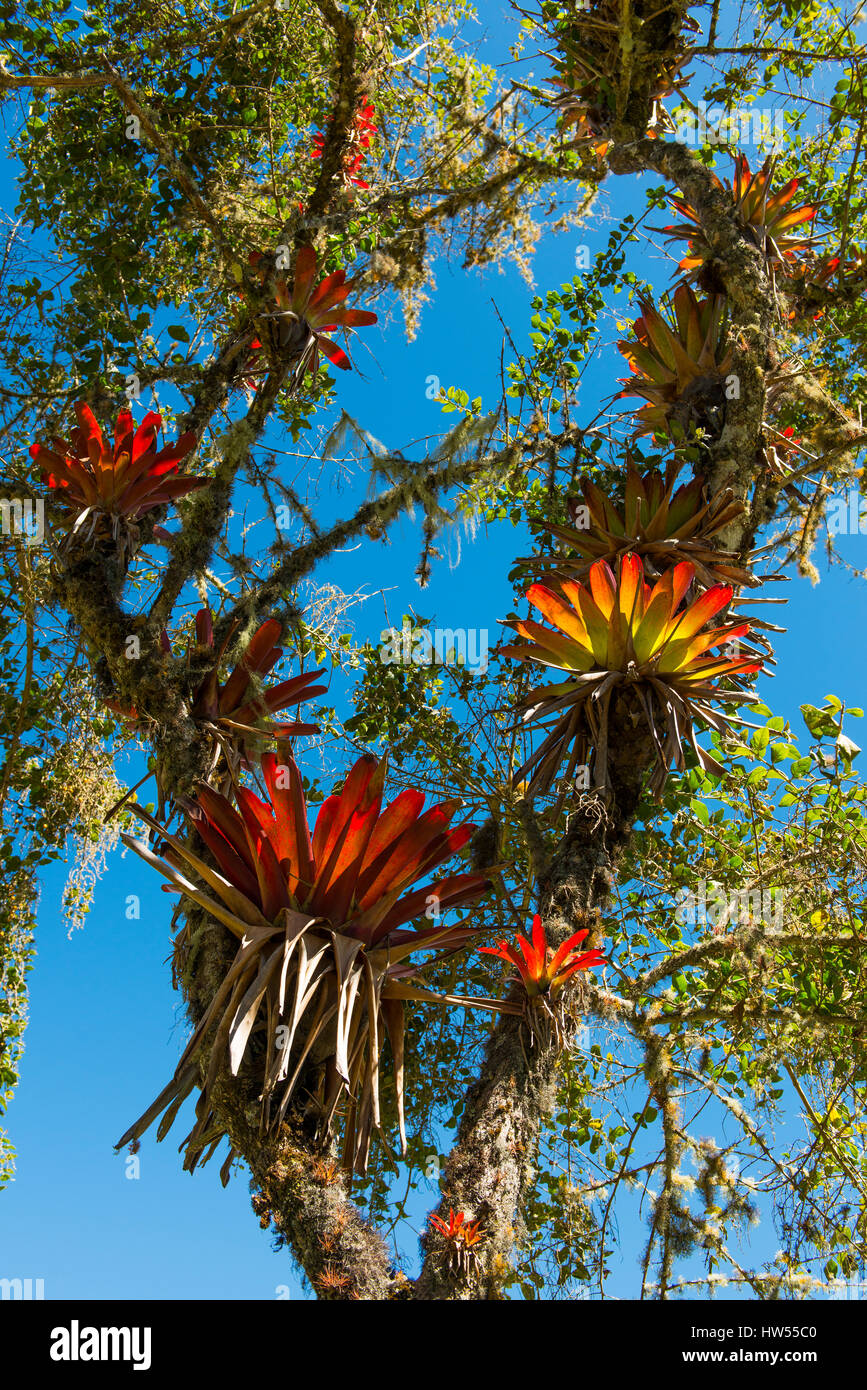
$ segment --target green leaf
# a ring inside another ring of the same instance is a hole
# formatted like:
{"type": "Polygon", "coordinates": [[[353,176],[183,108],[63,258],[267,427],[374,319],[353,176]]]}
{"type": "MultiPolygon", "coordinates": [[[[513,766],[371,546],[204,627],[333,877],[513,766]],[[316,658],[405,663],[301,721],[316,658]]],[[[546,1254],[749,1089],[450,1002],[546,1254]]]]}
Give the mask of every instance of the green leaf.
{"type": "Polygon", "coordinates": [[[828,712],[809,704],[800,705],[800,711],[809,731],[814,738],[830,737],[837,736],[837,725],[828,712]]]}
{"type": "Polygon", "coordinates": [[[787,743],[777,742],[771,745],[771,759],[774,764],[788,758],[797,758],[799,751],[794,745],[787,743]]]}
{"type": "Polygon", "coordinates": [[[862,750],[855,742],[842,733],[836,738],[836,745],[840,750],[845,760],[850,763],[862,750]]]}

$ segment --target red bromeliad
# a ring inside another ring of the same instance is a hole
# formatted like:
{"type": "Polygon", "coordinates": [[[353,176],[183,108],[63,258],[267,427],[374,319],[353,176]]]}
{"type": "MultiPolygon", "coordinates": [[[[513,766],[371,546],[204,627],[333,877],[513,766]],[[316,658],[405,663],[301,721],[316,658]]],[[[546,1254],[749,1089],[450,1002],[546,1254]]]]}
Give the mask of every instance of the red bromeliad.
{"type": "Polygon", "coordinates": [[[778,480],[788,483],[793,473],[798,473],[798,469],[792,466],[792,460],[800,463],[802,469],[811,465],[814,460],[794,432],[794,428],[790,426],[779,430],[766,421],[763,425],[763,443],[762,454],[765,465],[771,474],[778,480]]]}
{"type": "Polygon", "coordinates": [[[465,1223],[465,1213],[450,1209],[448,1224],[435,1214],[430,1214],[429,1223],[444,1236],[450,1240],[460,1239],[469,1245],[477,1243],[481,1238],[479,1221],[465,1223]]]}
{"type": "Polygon", "coordinates": [[[209,1088],[225,1061],[236,1075],[253,1036],[257,1035],[265,1124],[280,1125],[301,1076],[317,1090],[323,1129],[328,1131],[342,1097],[346,1102],[345,1161],[360,1171],[365,1169],[372,1128],[380,1126],[379,1068],[384,1034],[391,1039],[401,1141],[404,1145],[404,1000],[442,1002],[514,1013],[510,1003],[434,993],[409,983],[428,963],[467,945],[477,930],[467,925],[408,927],[436,902],[438,913],[474,902],[490,885],[485,873],[461,873],[412,887],[463,848],[476,827],[470,824],[451,825],[459,804],[450,800],[423,812],[424,794],[410,787],[382,809],[386,761],[362,756],[349,772],[341,790],[323,802],[311,837],[300,771],[283,748],[281,758],[265,753],[261,762],[267,800],[242,785],[235,788],[235,804],[205,784],[185,807],[193,828],[214,859],[210,864],[180,838],[168,834],[140,807],[135,812],[164,838],[164,860],[128,836],[126,842],[169,879],[174,888],[228,928],[240,943],[235,960],[183,1054],[171,1083],[119,1144],[138,1137],[166,1106],[171,1115],[200,1079],[198,1052],[216,1026],[208,1076],[197,1106],[198,1121],[187,1143],[187,1166],[194,1167],[213,1128],[209,1088]],[[419,951],[433,953],[424,964],[411,964],[407,959],[419,951]],[[185,877],[191,867],[204,888],[185,877]]]}
{"type": "Polygon", "coordinates": [[[829,304],[833,302],[836,311],[856,303],[867,289],[867,250],[856,244],[850,244],[845,259],[837,255],[821,257],[813,255],[802,260],[792,267],[794,284],[789,287],[792,306],[787,315],[790,322],[806,318],[816,322],[823,317],[829,304]]]}
{"type": "MultiPolygon", "coordinates": [[[[282,710],[327,692],[326,687],[311,684],[324,674],[324,669],[301,673],[269,688],[260,684],[284,654],[279,645],[283,625],[275,619],[266,620],[252,637],[238,663],[224,683],[219,680],[219,667],[231,636],[230,629],[218,653],[214,649],[213,618],[208,608],[198,611],[195,618],[196,640],[189,650],[188,657],[209,653],[214,663],[193,692],[191,713],[195,719],[245,736],[293,737],[318,733],[318,725],[300,722],[270,724],[270,718],[282,710]]],[[[106,706],[132,726],[132,731],[144,731],[145,726],[136,709],[115,700],[105,700],[106,706]]],[[[164,630],[160,638],[161,649],[167,656],[172,656],[172,645],[164,630]]],[[[215,750],[215,763],[219,753],[218,746],[215,750]]]]}
{"type": "Polygon", "coordinates": [[[485,1240],[485,1232],[481,1230],[481,1221],[467,1222],[463,1211],[456,1212],[450,1208],[448,1223],[435,1214],[429,1215],[429,1225],[441,1235],[447,1243],[446,1254],[448,1267],[456,1274],[466,1270],[475,1257],[475,1248],[485,1240]]]}
{"type": "MultiPolygon", "coordinates": [[[[377,314],[346,306],[345,302],[354,282],[347,281],[343,267],[326,276],[317,284],[317,257],[314,249],[309,245],[298,252],[291,290],[284,276],[277,276],[275,283],[276,310],[262,315],[257,320],[257,334],[248,345],[253,351],[246,364],[246,371],[254,366],[265,343],[271,356],[293,364],[292,385],[297,385],[308,370],[315,375],[318,368],[320,352],[335,366],[342,370],[349,370],[352,364],[347,353],[325,334],[341,328],[347,337],[352,329],[377,323],[377,314]]],[[[250,253],[250,262],[256,267],[267,259],[259,253],[250,253]]]]}
{"type": "Polygon", "coordinates": [[[606,960],[604,954],[598,948],[580,954],[574,949],[589,935],[589,929],[576,932],[555,950],[548,947],[540,915],[536,914],[533,919],[531,940],[519,934],[517,941],[520,953],[515,946],[503,941],[496,947],[480,947],[482,952],[496,956],[515,966],[528,997],[532,998],[542,995],[556,996],[569,978],[577,972],[592,969],[606,960]]]}
{"type": "MultiPolygon", "coordinates": [[[[262,680],[283,657],[283,649],[278,645],[282,635],[282,625],[277,619],[270,619],[262,624],[250,640],[238,664],[224,683],[219,680],[219,666],[231,636],[231,629],[227,634],[211,668],[196,689],[192,711],[193,716],[245,734],[261,732],[261,723],[282,710],[326,692],[326,687],[311,684],[324,674],[325,668],[300,674],[273,686],[260,688],[262,680]]],[[[214,652],[213,618],[208,608],[196,613],[196,650],[214,652]]],[[[293,723],[284,725],[267,725],[266,732],[271,736],[287,737],[318,732],[317,725],[293,723]]]]}
{"type": "MultiPolygon", "coordinates": [[[[771,157],[753,174],[745,155],[737,155],[731,194],[735,209],[746,230],[765,256],[771,274],[780,269],[787,274],[795,266],[798,253],[806,251],[815,240],[792,231],[816,217],[816,205],[789,206],[799,186],[799,180],[794,178],[774,193],[769,189],[775,160],[771,157]]],[[[680,261],[679,268],[713,294],[724,289],[709,264],[712,254],[699,214],[683,199],[672,198],[669,205],[687,220],[663,229],[671,241],[685,236],[689,243],[687,255],[680,261]]],[[[715,186],[723,190],[726,186],[714,175],[715,186]]]]}
{"type": "Polygon", "coordinates": [[[163,423],[159,414],[149,412],[137,427],[128,409],[118,413],[113,446],[108,445],[90,407],[81,402],[74,405],[79,424],[69,441],[54,437],[51,449],[42,444],[32,445],[30,454],[43,470],[43,478],[68,510],[77,516],[71,532],[80,532],[90,516],[89,536],[108,520],[116,539],[122,523],[135,525],[145,515],[204,485],[210,479],[179,475],[178,463],[196,448],[196,435],[190,432],[157,451],[156,436],[163,423]]]}

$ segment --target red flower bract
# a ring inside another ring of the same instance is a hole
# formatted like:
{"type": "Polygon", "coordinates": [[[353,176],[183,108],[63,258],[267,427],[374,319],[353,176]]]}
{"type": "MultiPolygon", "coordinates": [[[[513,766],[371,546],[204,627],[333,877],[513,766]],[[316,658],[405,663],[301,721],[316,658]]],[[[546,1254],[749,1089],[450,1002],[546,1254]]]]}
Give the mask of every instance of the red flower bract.
{"type": "Polygon", "coordinates": [[[200,1078],[197,1053],[216,1026],[210,1070],[196,1110],[199,1120],[187,1143],[187,1166],[194,1167],[213,1128],[209,1090],[226,1050],[232,1072],[237,1074],[253,1032],[264,1033],[262,1093],[265,1123],[280,1124],[309,1057],[325,1063],[324,1089],[320,1097],[322,1124],[326,1132],[343,1095],[347,1112],[345,1147],[348,1164],[364,1172],[372,1128],[380,1126],[379,1067],[384,1034],[390,1036],[402,1143],[404,1134],[403,1000],[435,1001],[513,1013],[516,1006],[491,1000],[436,994],[407,983],[424,966],[405,962],[419,950],[450,954],[469,943],[475,929],[467,926],[406,928],[436,904],[436,915],[475,900],[490,884],[484,873],[459,873],[414,889],[416,883],[465,846],[475,827],[467,823],[451,826],[459,803],[448,800],[423,812],[424,794],[410,787],[382,810],[385,761],[363,756],[350,770],[341,790],[323,802],[311,836],[300,771],[286,750],[261,758],[268,799],[237,785],[234,804],[206,784],[185,807],[194,828],[213,856],[217,869],[137,806],[137,815],[164,836],[165,861],[129,836],[124,840],[169,879],[174,887],[231,930],[240,942],[236,958],[184,1053],[170,1085],[128,1134],[135,1139],[166,1106],[170,1116],[200,1078]],[[205,885],[205,890],[184,877],[190,867],[205,885]],[[271,1106],[279,1086],[279,1105],[271,1106]]]}
{"type": "Polygon", "coordinates": [[[445,1242],[444,1254],[448,1269],[454,1274],[465,1273],[476,1258],[475,1247],[485,1239],[486,1233],[482,1230],[480,1221],[471,1222],[466,1220],[466,1214],[462,1211],[456,1212],[450,1207],[448,1223],[434,1213],[429,1218],[429,1226],[442,1236],[445,1242]]]}
{"type": "Polygon", "coordinates": [[[80,402],[74,406],[79,423],[70,441],[54,438],[51,449],[40,443],[31,447],[30,454],[41,467],[48,486],[59,491],[64,503],[77,514],[76,529],[92,511],[96,521],[103,515],[119,520],[137,521],[151,511],[205,485],[210,479],[178,475],[178,463],[196,447],[196,435],[189,432],[157,452],[156,435],[162,424],[161,415],[150,412],[136,428],[131,412],[124,410],[118,414],[113,447],[109,447],[89,406],[80,402]]]}
{"type": "MultiPolygon", "coordinates": [[[[374,106],[363,98],[361,103],[347,131],[340,172],[345,186],[354,186],[366,191],[370,184],[357,176],[374,136],[378,129],[373,120],[374,106]]],[[[326,136],[324,132],[317,132],[314,137],[311,158],[318,159],[322,157],[326,136]]]]}
{"type": "MultiPolygon", "coordinates": [[[[237,788],[237,808],[210,787],[200,786],[195,803],[187,804],[199,834],[210,849],[230,884],[247,898],[245,916],[231,927],[240,936],[247,924],[268,925],[285,909],[304,911],[327,922],[336,930],[372,948],[406,922],[423,915],[431,897],[435,894],[440,912],[474,899],[488,883],[484,874],[462,874],[401,897],[418,879],[464,847],[476,827],[468,823],[449,828],[459,803],[446,801],[422,813],[424,794],[410,787],[381,811],[385,763],[369,756],[359,759],[347,775],[343,788],[322,804],[311,839],[300,773],[292,757],[265,753],[261,768],[270,799],[266,802],[246,787],[237,788]]],[[[443,936],[441,927],[401,935],[418,943],[443,936]]],[[[238,899],[234,893],[224,899],[228,907],[238,899]]]]}
{"type": "Polygon", "coordinates": [[[605,961],[604,953],[595,949],[581,954],[574,950],[589,934],[588,930],[579,931],[571,936],[554,951],[548,947],[540,915],[535,914],[532,925],[532,939],[519,935],[516,942],[521,954],[515,946],[503,941],[496,947],[481,947],[480,951],[500,957],[515,966],[528,996],[533,997],[544,994],[556,995],[568,979],[577,972],[594,968],[605,961]]]}
{"type": "Polygon", "coordinates": [[[465,1213],[461,1211],[456,1213],[450,1208],[448,1224],[435,1214],[431,1214],[428,1223],[448,1240],[459,1240],[469,1246],[478,1243],[483,1237],[480,1231],[480,1222],[465,1222],[465,1213]]]}
{"type": "MultiPolygon", "coordinates": [[[[284,654],[279,644],[283,627],[277,619],[269,619],[261,625],[249,642],[239,663],[224,683],[219,681],[219,665],[231,635],[229,631],[211,669],[196,689],[192,712],[194,716],[250,732],[252,726],[286,708],[326,692],[326,687],[311,684],[324,673],[324,667],[312,672],[305,672],[273,686],[256,689],[256,684],[270,672],[284,654]]],[[[196,644],[199,649],[214,650],[213,618],[208,608],[204,608],[196,614],[196,644]]],[[[317,725],[295,723],[290,725],[270,726],[269,733],[284,737],[318,732],[317,725]]]]}

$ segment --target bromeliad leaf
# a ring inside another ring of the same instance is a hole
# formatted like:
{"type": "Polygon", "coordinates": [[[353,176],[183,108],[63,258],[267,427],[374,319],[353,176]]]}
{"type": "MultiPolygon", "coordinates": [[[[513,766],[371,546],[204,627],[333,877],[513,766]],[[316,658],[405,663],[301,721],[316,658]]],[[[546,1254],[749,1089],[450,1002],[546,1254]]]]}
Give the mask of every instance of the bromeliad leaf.
{"type": "Polygon", "coordinates": [[[594,784],[601,788],[608,784],[608,707],[617,692],[633,702],[635,719],[642,719],[651,731],[657,757],[650,788],[659,796],[671,763],[683,770],[685,741],[689,741],[701,766],[722,773],[721,766],[696,744],[694,726],[696,719],[720,732],[734,720],[714,707],[720,702],[735,703],[756,698],[737,683],[733,689],[720,689],[719,680],[758,672],[762,666],[761,654],[742,643],[751,625],[729,619],[710,629],[706,624],[731,603],[734,590],[719,584],[687,602],[696,572],[687,560],[673,566],[652,586],[646,582],[638,555],[622,555],[617,576],[605,561],[597,561],[589,570],[589,587],[566,579],[559,595],[540,584],[531,585],[526,597],[554,627],[515,617],[506,620],[526,641],[501,648],[501,655],[558,669],[567,679],[529,691],[519,702],[526,723],[541,723],[547,735],[514,776],[516,783],[534,769],[527,791],[531,795],[548,791],[561,764],[569,756],[566,785],[578,763],[587,766],[592,747],[594,784]],[[710,648],[737,642],[738,654],[711,654],[710,648]]]}
{"type": "MultiPolygon", "coordinates": [[[[238,785],[233,801],[204,784],[184,810],[213,863],[183,840],[164,831],[145,810],[133,808],[145,823],[164,837],[163,859],[129,836],[125,842],[162,871],[176,889],[226,925],[241,940],[234,964],[179,1062],[174,1083],[163,1092],[166,1106],[175,1100],[205,1042],[210,1046],[209,1071],[197,1109],[198,1121],[186,1142],[186,1166],[194,1168],[214,1130],[209,1091],[223,1064],[236,1075],[254,1045],[262,1077],[263,1123],[281,1124],[303,1074],[320,1099],[322,1130],[328,1131],[342,1097],[348,1109],[346,1164],[364,1172],[372,1129],[380,1126],[379,1072],[382,1043],[387,1031],[395,1060],[399,1124],[403,1140],[403,998],[413,998],[509,1012],[512,1006],[492,1000],[414,992],[408,982],[433,960],[465,948],[475,935],[474,926],[410,926],[435,899],[440,913],[475,902],[491,885],[485,873],[459,873],[410,889],[465,847],[475,827],[467,822],[452,825],[459,803],[450,800],[423,811],[424,795],[410,787],[382,809],[386,761],[364,756],[349,770],[342,788],[323,803],[310,836],[301,774],[285,745],[279,756],[268,752],[260,759],[266,798],[238,785]],[[207,894],[185,877],[192,869],[207,887],[207,894]],[[408,963],[418,952],[427,954],[423,963],[408,963]]],[[[141,1134],[154,1117],[153,1106],[120,1141],[121,1146],[141,1134]]]]}
{"type": "Polygon", "coordinates": [[[208,478],[179,475],[178,463],[196,448],[196,435],[190,432],[157,451],[155,438],[162,425],[161,415],[149,411],[137,427],[130,411],[122,410],[117,417],[113,446],[107,443],[90,407],[81,401],[74,406],[79,423],[70,440],[54,438],[51,447],[35,443],[29,453],[41,467],[44,481],[55,491],[62,506],[75,518],[71,533],[85,534],[89,537],[110,532],[116,540],[123,525],[129,529],[149,513],[208,483],[208,478]]]}
{"type": "MultiPolygon", "coordinates": [[[[640,474],[631,460],[627,459],[623,506],[616,505],[588,476],[581,481],[581,497],[567,500],[572,524],[534,523],[560,541],[564,553],[556,557],[555,567],[539,575],[539,582],[549,587],[561,584],[564,579],[585,580],[593,564],[601,559],[613,566],[626,553],[641,555],[648,578],[655,578],[681,560],[689,560],[695,568],[697,581],[707,588],[721,582],[748,584],[757,583],[732,553],[714,548],[712,540],[745,509],[730,489],[722,489],[706,501],[704,478],[696,477],[674,490],[680,466],[675,460],[663,471],[653,467],[640,474]]],[[[545,562],[538,555],[520,562],[538,572],[545,562]]]]}

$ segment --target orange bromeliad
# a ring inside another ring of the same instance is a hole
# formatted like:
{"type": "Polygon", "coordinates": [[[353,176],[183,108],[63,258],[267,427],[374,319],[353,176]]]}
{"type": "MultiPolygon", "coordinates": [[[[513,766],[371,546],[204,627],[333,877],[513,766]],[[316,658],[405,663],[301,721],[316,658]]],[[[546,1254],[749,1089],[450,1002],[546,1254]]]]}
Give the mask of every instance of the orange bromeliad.
{"type": "Polygon", "coordinates": [[[300,770],[284,748],[280,758],[269,752],[260,761],[268,799],[241,785],[235,788],[235,804],[207,785],[199,785],[195,800],[183,804],[192,826],[213,857],[212,864],[136,806],[135,813],[164,839],[162,860],[146,845],[125,836],[126,843],[168,878],[173,887],[220,922],[239,940],[237,956],[184,1052],[171,1082],[118,1146],[138,1137],[164,1108],[173,1117],[182,1100],[200,1081],[198,1051],[216,1026],[210,1071],[197,1107],[198,1122],[187,1142],[187,1167],[196,1167],[211,1124],[210,1090],[223,1057],[235,1075],[257,1034],[265,1123],[280,1124],[307,1062],[321,1064],[320,1114],[326,1132],[343,1097],[346,1102],[346,1163],[364,1172],[372,1128],[380,1126],[379,1072],[384,1035],[390,1036],[402,1144],[404,1134],[403,1001],[432,1001],[513,1013],[515,1006],[481,998],[437,994],[409,982],[425,967],[407,960],[419,951],[433,953],[428,962],[467,946],[477,930],[468,925],[408,928],[435,900],[439,913],[474,902],[491,884],[485,873],[458,873],[413,889],[413,885],[465,847],[475,827],[467,822],[451,827],[459,803],[449,800],[424,811],[424,793],[409,787],[382,809],[386,761],[362,756],[348,772],[343,787],[322,804],[311,837],[300,770]],[[203,887],[186,877],[191,868],[203,887]]]}
{"type": "Polygon", "coordinates": [[[455,1274],[465,1272],[475,1258],[475,1248],[485,1240],[485,1233],[481,1228],[480,1221],[471,1222],[466,1220],[466,1214],[462,1211],[456,1212],[450,1208],[448,1223],[434,1213],[429,1216],[429,1225],[441,1235],[446,1243],[446,1257],[448,1268],[455,1274]]]}
{"type": "MultiPolygon", "coordinates": [[[[769,156],[760,169],[752,174],[747,158],[741,154],[736,157],[731,195],[735,209],[746,230],[765,256],[771,274],[780,269],[786,274],[792,269],[799,253],[808,249],[816,239],[795,233],[794,229],[814,219],[818,206],[806,204],[793,208],[789,206],[799,186],[799,179],[793,178],[773,194],[770,187],[774,164],[773,156],[769,156]]],[[[684,218],[684,222],[664,228],[668,240],[688,238],[688,253],[679,263],[679,269],[687,273],[687,278],[698,280],[704,287],[715,291],[720,289],[708,266],[712,253],[699,215],[684,199],[672,198],[669,205],[684,218]]],[[[726,186],[714,175],[715,186],[723,190],[726,186]]]]}
{"type": "Polygon", "coordinates": [[[548,946],[540,915],[536,914],[533,919],[531,939],[519,934],[517,938],[517,947],[503,940],[497,947],[481,947],[480,951],[500,958],[515,966],[527,995],[531,998],[543,995],[556,996],[570,977],[576,973],[594,968],[605,961],[605,955],[597,948],[580,954],[575,948],[589,935],[589,928],[576,932],[554,950],[548,946]]]}
{"type": "Polygon", "coordinates": [[[712,647],[741,641],[751,625],[730,620],[709,630],[706,623],[732,602],[733,588],[719,584],[688,602],[687,596],[695,579],[695,567],[685,560],[671,568],[651,587],[646,581],[638,555],[622,555],[618,575],[602,560],[589,570],[589,587],[566,579],[559,594],[538,583],[531,586],[526,595],[553,627],[532,620],[506,619],[526,641],[501,649],[504,656],[556,668],[566,676],[560,683],[533,689],[518,702],[529,722],[554,717],[553,727],[515,776],[516,781],[535,768],[528,792],[547,791],[570,746],[572,750],[566,781],[580,761],[584,765],[589,744],[594,746],[594,780],[598,787],[608,784],[608,708],[616,692],[633,691],[653,738],[658,759],[650,787],[659,794],[672,761],[679,770],[684,769],[684,741],[688,739],[701,766],[722,774],[721,766],[696,744],[693,724],[696,718],[721,733],[734,719],[712,708],[715,702],[735,703],[757,698],[743,689],[721,690],[717,683],[720,678],[758,672],[762,665],[758,652],[745,648],[745,655],[708,654],[712,647]]]}

